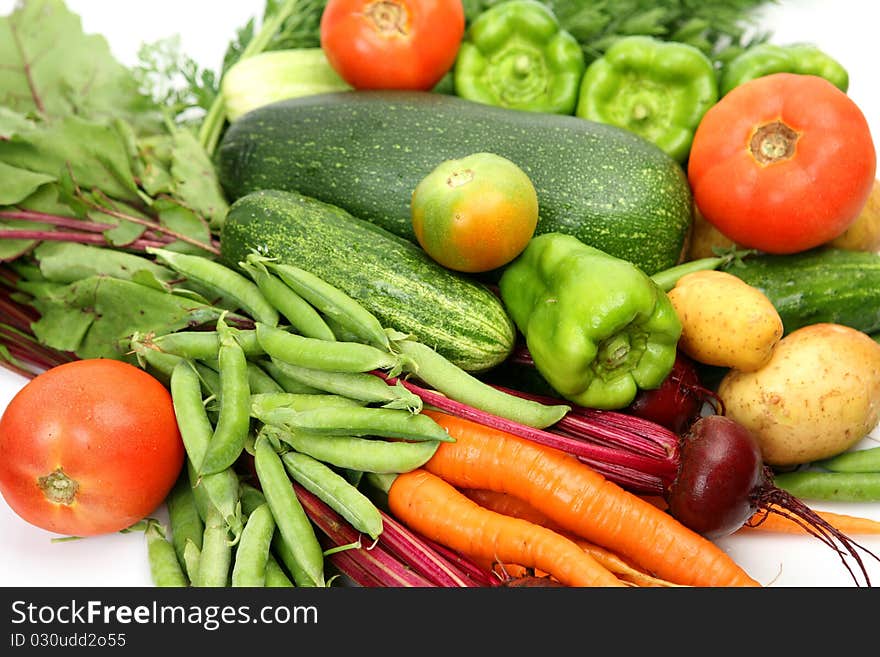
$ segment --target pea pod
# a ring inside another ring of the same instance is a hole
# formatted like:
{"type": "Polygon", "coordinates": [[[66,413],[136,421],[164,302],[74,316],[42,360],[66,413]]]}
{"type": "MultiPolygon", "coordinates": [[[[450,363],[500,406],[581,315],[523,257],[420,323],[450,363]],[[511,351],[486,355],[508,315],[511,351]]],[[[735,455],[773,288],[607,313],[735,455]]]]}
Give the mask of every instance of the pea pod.
{"type": "Polygon", "coordinates": [[[880,447],[875,447],[848,451],[819,462],[815,464],[827,470],[835,472],[866,473],[880,473],[880,447]]]}
{"type": "Polygon", "coordinates": [[[200,378],[192,363],[181,359],[172,372],[170,386],[173,406],[187,457],[188,480],[202,521],[206,519],[209,506],[217,507],[235,538],[240,534],[242,524],[239,503],[239,484],[237,474],[229,467],[217,473],[199,477],[196,464],[201,462],[213,437],[213,428],[203,404],[200,378]]]}
{"type": "Polygon", "coordinates": [[[291,477],[298,483],[321,499],[349,522],[356,529],[366,534],[375,540],[381,534],[383,522],[380,512],[368,498],[344,478],[319,461],[307,455],[290,451],[281,456],[284,465],[291,477]]]}
{"type": "Polygon", "coordinates": [[[308,394],[302,394],[282,392],[251,394],[251,412],[257,415],[279,408],[287,408],[297,412],[328,407],[344,407],[363,406],[364,402],[338,395],[328,393],[308,394]]]}
{"type": "Polygon", "coordinates": [[[257,437],[255,444],[254,464],[263,493],[275,519],[283,544],[290,553],[296,569],[291,568],[298,586],[325,586],[324,578],[323,551],[311,523],[294,491],[282,460],[266,436],[261,432],[257,437]]]}
{"type": "MultiPolygon", "coordinates": [[[[189,360],[200,360],[205,361],[218,359],[220,344],[220,337],[217,331],[178,331],[153,337],[149,341],[149,345],[163,353],[179,356],[189,360]]],[[[255,357],[265,354],[257,340],[255,330],[239,330],[233,335],[239,343],[248,358],[255,357]]]]}
{"type": "Polygon", "coordinates": [[[281,439],[297,451],[333,466],[363,472],[394,474],[410,471],[423,465],[435,454],[441,441],[388,441],[379,439],[362,437],[321,435],[299,431],[287,431],[281,434],[281,439]]]}
{"type": "Polygon", "coordinates": [[[880,502],[880,472],[826,472],[805,470],[801,471],[780,473],[774,477],[774,483],[780,488],[787,491],[796,497],[808,500],[817,500],[847,502],[880,502]]]}
{"type": "Polygon", "coordinates": [[[212,436],[199,467],[200,475],[214,474],[232,466],[241,454],[248,434],[250,417],[250,392],[248,376],[248,363],[241,345],[234,338],[231,331],[221,318],[217,324],[220,340],[220,349],[218,357],[220,382],[220,397],[221,403],[217,422],[212,436]]]}
{"type": "Polygon", "coordinates": [[[411,340],[396,341],[396,347],[405,358],[405,368],[435,389],[450,398],[478,409],[537,428],[544,428],[556,423],[566,415],[570,407],[564,404],[550,405],[524,399],[502,391],[487,384],[463,370],[427,345],[411,340]]]}
{"type": "Polygon", "coordinates": [[[227,526],[220,512],[215,507],[209,507],[205,527],[200,554],[197,580],[192,583],[196,587],[227,587],[229,580],[229,572],[232,561],[232,546],[227,526]]]}
{"type": "Polygon", "coordinates": [[[358,337],[364,342],[386,351],[390,349],[390,342],[384,328],[376,317],[358,302],[345,292],[308,271],[287,263],[283,264],[250,253],[247,259],[249,263],[263,262],[286,284],[299,295],[326,316],[358,337]]]}
{"type": "Polygon", "coordinates": [[[171,538],[179,563],[185,567],[185,559],[184,555],[187,541],[192,542],[195,546],[200,548],[204,529],[204,525],[198,510],[190,483],[185,472],[179,478],[166,499],[166,505],[168,510],[171,538]]]}
{"type": "Polygon", "coordinates": [[[154,247],[148,247],[147,252],[155,256],[163,263],[185,277],[212,291],[225,300],[228,305],[244,311],[255,320],[272,325],[277,325],[279,318],[278,312],[266,299],[255,283],[228,267],[206,257],[181,253],[154,247]]]}
{"type": "Polygon", "coordinates": [[[285,376],[313,389],[347,397],[368,403],[378,403],[395,408],[404,408],[417,413],[422,407],[421,399],[401,385],[389,385],[377,376],[365,373],[329,372],[296,366],[277,359],[271,359],[276,369],[285,376]]]}
{"type": "Polygon", "coordinates": [[[265,587],[270,588],[286,588],[293,587],[294,585],[282,568],[271,552],[270,552],[267,560],[265,574],[265,587]]]}
{"type": "Polygon", "coordinates": [[[170,541],[166,539],[164,532],[157,521],[149,520],[145,532],[147,541],[148,557],[151,575],[154,583],[157,587],[187,587],[190,583],[183,571],[182,567],[178,560],[174,547],[170,541]]]}
{"type": "Polygon", "coordinates": [[[367,435],[416,441],[431,441],[450,442],[454,440],[445,429],[426,414],[413,414],[401,409],[392,409],[369,407],[352,407],[350,408],[325,408],[292,413],[285,424],[291,429],[315,434],[353,436],[363,436],[367,435]]]}
{"type": "Polygon", "coordinates": [[[317,310],[281,279],[268,271],[264,264],[251,261],[238,263],[240,267],[249,274],[269,302],[285,317],[292,328],[305,337],[332,341],[336,339],[333,332],[317,310]]]}
{"type": "Polygon", "coordinates": [[[284,392],[300,394],[315,394],[323,392],[317,388],[307,385],[283,372],[281,367],[269,358],[256,360],[258,365],[272,377],[277,382],[284,392]]]}
{"type": "Polygon", "coordinates": [[[231,579],[232,587],[260,587],[265,586],[267,564],[270,552],[271,541],[275,528],[275,522],[270,509],[267,503],[263,503],[249,514],[236,550],[231,579]]]}
{"type": "Polygon", "coordinates": [[[389,370],[399,365],[399,359],[389,352],[369,345],[353,342],[328,341],[305,337],[261,323],[257,323],[256,330],[258,341],[267,354],[274,358],[300,367],[337,372],[367,372],[378,369],[389,370]]]}

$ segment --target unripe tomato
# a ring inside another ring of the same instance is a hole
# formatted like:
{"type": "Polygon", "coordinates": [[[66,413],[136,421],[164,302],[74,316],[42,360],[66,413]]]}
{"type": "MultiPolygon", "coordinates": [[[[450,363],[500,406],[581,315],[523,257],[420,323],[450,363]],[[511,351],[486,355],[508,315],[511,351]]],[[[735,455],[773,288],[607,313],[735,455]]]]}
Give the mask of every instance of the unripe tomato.
{"type": "Polygon", "coordinates": [[[182,469],[185,453],[169,391],[151,375],[133,365],[110,359],[85,359],[54,367],[32,379],[14,396],[0,419],[0,493],[15,513],[33,525],[55,533],[79,536],[88,536],[123,530],[152,513],[165,499],[182,469]]]}
{"type": "Polygon", "coordinates": [[[522,252],[534,234],[538,218],[538,201],[535,188],[526,173],[510,160],[491,153],[477,153],[461,159],[444,161],[418,184],[412,195],[411,210],[413,228],[418,241],[427,254],[441,265],[453,270],[470,273],[485,272],[507,264],[522,252]]]}

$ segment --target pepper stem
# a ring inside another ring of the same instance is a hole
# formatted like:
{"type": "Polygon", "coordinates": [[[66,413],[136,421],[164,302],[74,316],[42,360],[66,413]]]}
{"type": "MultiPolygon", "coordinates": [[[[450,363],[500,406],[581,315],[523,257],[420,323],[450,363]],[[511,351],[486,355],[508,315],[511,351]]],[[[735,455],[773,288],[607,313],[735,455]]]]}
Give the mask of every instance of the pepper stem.
{"type": "Polygon", "coordinates": [[[50,474],[38,478],[38,485],[48,500],[59,504],[70,505],[75,501],[79,486],[78,482],[69,477],[60,466],[50,474]]]}
{"type": "Polygon", "coordinates": [[[617,334],[602,344],[599,351],[598,358],[606,370],[613,370],[625,363],[630,351],[631,347],[628,336],[621,334],[617,334]]]}
{"type": "Polygon", "coordinates": [[[513,73],[520,78],[524,78],[528,76],[531,71],[532,65],[531,58],[525,54],[521,54],[515,58],[513,69],[513,73]]]}

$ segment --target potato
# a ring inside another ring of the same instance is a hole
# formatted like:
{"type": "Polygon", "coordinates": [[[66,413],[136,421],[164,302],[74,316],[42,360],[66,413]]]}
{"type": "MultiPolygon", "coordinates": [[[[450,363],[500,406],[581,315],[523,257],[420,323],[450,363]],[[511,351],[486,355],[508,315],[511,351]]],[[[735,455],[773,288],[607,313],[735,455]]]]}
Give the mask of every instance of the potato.
{"type": "Polygon", "coordinates": [[[692,272],[680,278],[668,295],[682,324],[682,332],[678,345],[680,350],[700,363],[749,371],[758,369],[769,361],[772,351],[783,335],[783,323],[776,309],[764,293],[731,274],[714,270],[692,272]]]}
{"type": "Polygon", "coordinates": [[[759,370],[751,372],[729,370],[720,383],[718,393],[724,406],[724,414],[751,429],[760,443],[765,463],[776,466],[793,466],[823,459],[844,452],[865,437],[877,424],[880,417],[880,344],[858,330],[838,324],[818,323],[803,327],[785,336],[776,347],[769,362],[759,370]]]}
{"type": "Polygon", "coordinates": [[[838,237],[830,242],[829,245],[838,248],[852,250],[874,252],[880,251],[880,179],[874,181],[871,193],[865,206],[854,222],[838,237]]]}

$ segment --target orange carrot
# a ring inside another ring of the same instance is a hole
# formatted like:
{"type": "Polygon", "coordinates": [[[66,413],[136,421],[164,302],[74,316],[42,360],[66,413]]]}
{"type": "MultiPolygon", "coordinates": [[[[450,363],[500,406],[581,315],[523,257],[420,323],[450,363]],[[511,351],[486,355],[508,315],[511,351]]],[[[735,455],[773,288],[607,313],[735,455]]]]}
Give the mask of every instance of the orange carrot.
{"type": "MultiPolygon", "coordinates": [[[[483,489],[462,489],[464,494],[482,506],[499,513],[528,520],[568,536],[604,566],[619,578],[638,586],[679,586],[652,576],[610,551],[584,539],[570,535],[562,530],[542,513],[527,503],[509,494],[483,489]]],[[[510,564],[504,567],[510,572],[510,564]]]]}
{"type": "MultiPolygon", "coordinates": [[[[755,513],[738,532],[755,531],[764,531],[801,534],[810,533],[808,529],[783,510],[773,511],[774,506],[769,510],[762,510],[755,513]]],[[[843,533],[850,535],[859,535],[880,534],[880,521],[855,516],[815,510],[819,516],[843,533]]]]}
{"type": "Polygon", "coordinates": [[[607,587],[625,585],[571,540],[548,529],[521,519],[505,516],[483,508],[468,498],[447,482],[423,469],[418,469],[396,476],[388,491],[388,505],[393,514],[412,529],[445,546],[480,559],[519,564],[546,572],[563,584],[580,587],[596,586],[607,587]]]}
{"type": "Polygon", "coordinates": [[[677,584],[708,587],[725,586],[761,586],[715,544],[688,528],[649,502],[609,481],[587,465],[567,454],[469,420],[430,410],[425,412],[446,429],[455,441],[443,443],[423,467],[456,487],[488,489],[508,493],[526,501],[563,528],[627,559],[652,575],[677,584]]]}

